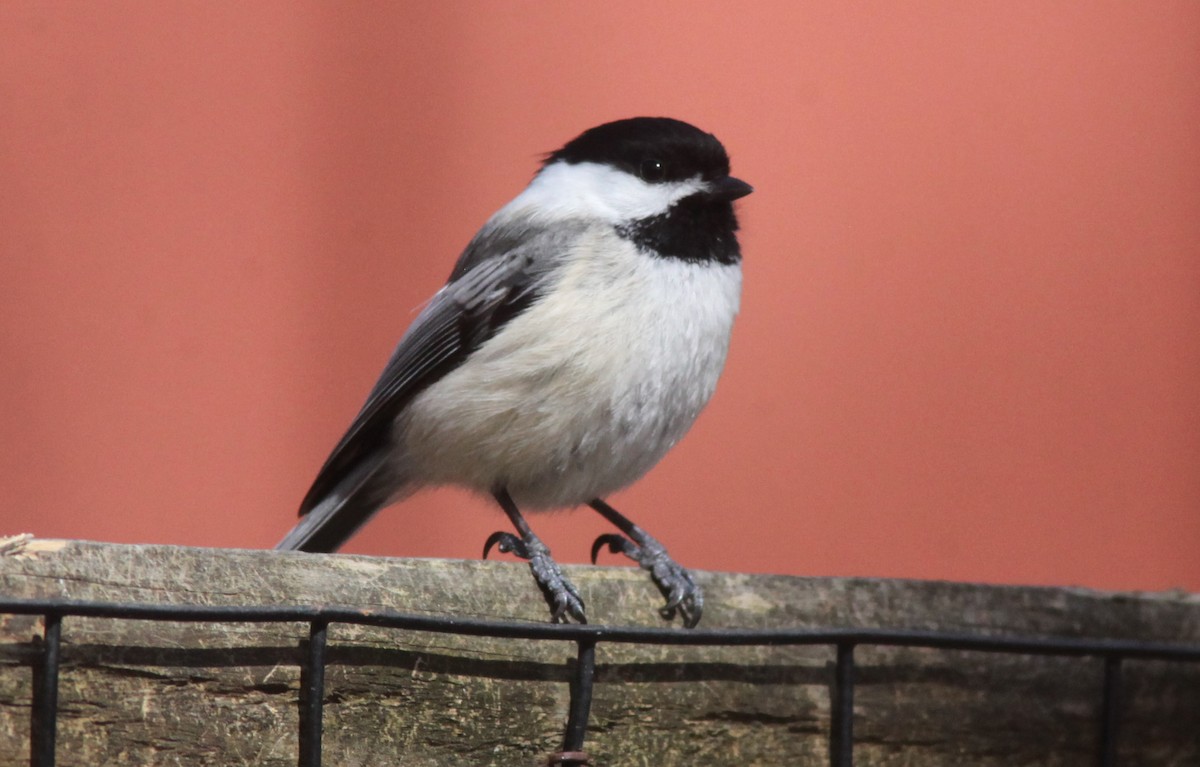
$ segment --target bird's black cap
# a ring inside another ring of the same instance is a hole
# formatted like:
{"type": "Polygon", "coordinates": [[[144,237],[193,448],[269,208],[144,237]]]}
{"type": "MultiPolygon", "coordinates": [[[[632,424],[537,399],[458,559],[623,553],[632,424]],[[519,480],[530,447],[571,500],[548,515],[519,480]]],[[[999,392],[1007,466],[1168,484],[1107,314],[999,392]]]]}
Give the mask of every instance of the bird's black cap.
{"type": "Polygon", "coordinates": [[[636,117],[602,124],[586,131],[546,158],[545,164],[562,161],[572,164],[588,162],[611,165],[639,176],[650,182],[684,180],[698,175],[707,181],[729,176],[730,166],[728,155],[716,137],[680,120],[662,117],[636,117]]]}

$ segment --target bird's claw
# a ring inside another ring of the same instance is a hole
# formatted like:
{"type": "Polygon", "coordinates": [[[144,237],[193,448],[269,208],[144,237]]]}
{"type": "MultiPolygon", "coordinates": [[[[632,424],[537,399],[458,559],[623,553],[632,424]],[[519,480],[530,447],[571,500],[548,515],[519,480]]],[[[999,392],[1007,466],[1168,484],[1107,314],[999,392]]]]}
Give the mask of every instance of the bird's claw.
{"type": "Polygon", "coordinates": [[[487,559],[489,553],[493,546],[498,546],[498,550],[502,553],[513,553],[520,558],[528,560],[529,558],[524,542],[517,536],[508,532],[498,531],[491,534],[485,542],[482,559],[487,559]]]}
{"type": "Polygon", "coordinates": [[[549,549],[538,539],[526,540],[509,532],[499,531],[492,534],[485,543],[484,559],[495,545],[501,553],[511,553],[528,562],[536,582],[551,610],[551,622],[556,623],[565,623],[572,619],[582,624],[587,623],[584,603],[576,588],[565,576],[555,561],[551,558],[549,549]]]}
{"type": "Polygon", "coordinates": [[[624,536],[614,533],[599,535],[592,545],[590,556],[591,563],[596,565],[599,553],[607,546],[610,553],[623,554],[629,558],[636,559],[637,545],[624,536]]]}
{"type": "Polygon", "coordinates": [[[658,541],[645,533],[641,533],[639,542],[618,534],[610,533],[598,537],[592,546],[591,559],[594,564],[600,551],[606,547],[612,553],[622,554],[636,562],[651,575],[652,580],[668,602],[658,611],[665,620],[673,620],[677,613],[681,617],[685,628],[693,628],[699,623],[703,608],[703,591],[695,582],[690,572],[674,561],[658,541]]]}

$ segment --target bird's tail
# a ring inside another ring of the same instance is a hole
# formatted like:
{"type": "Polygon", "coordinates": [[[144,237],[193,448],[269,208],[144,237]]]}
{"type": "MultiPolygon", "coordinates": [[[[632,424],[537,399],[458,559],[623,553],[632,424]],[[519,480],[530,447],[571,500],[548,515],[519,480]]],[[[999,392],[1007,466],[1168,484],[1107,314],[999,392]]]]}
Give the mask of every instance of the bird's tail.
{"type": "Polygon", "coordinates": [[[388,472],[383,455],[378,454],[362,461],[322,499],[308,510],[292,530],[276,545],[275,549],[311,552],[332,552],[339,548],[377,511],[395,497],[396,478],[386,476],[388,472]]]}

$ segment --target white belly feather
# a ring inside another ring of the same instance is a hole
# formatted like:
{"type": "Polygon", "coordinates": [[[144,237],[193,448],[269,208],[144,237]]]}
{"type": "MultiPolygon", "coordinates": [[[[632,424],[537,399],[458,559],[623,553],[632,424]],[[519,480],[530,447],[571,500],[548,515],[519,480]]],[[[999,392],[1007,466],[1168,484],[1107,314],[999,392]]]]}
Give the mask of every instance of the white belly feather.
{"type": "Polygon", "coordinates": [[[455,484],[485,493],[504,485],[519,505],[534,508],[574,506],[609,494],[641,478],[683,436],[712,395],[724,363],[740,294],[741,274],[739,265],[695,264],[637,253],[632,245],[606,232],[578,243],[587,252],[571,260],[552,292],[506,325],[462,365],[417,396],[397,422],[394,434],[401,446],[395,466],[399,478],[413,490],[415,485],[455,484]]]}

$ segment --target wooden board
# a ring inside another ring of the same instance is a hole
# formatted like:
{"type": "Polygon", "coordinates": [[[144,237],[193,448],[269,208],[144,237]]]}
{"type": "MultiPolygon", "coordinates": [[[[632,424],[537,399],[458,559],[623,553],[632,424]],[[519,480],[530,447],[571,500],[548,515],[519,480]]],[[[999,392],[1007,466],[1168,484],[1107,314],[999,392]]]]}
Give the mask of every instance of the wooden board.
{"type": "MultiPolygon", "coordinates": [[[[61,765],[296,765],[299,667],[309,628],[302,624],[188,624],[67,617],[63,622],[58,759],[61,765]]],[[[462,637],[333,624],[330,628],[324,739],[325,764],[343,766],[436,767],[536,764],[561,745],[574,644],[462,637]]],[[[546,608],[523,563],[402,559],[35,540],[0,545],[0,595],[151,603],[337,605],[428,614],[543,621],[546,608]]],[[[597,679],[586,747],[597,765],[828,765],[832,648],[690,647],[600,644],[597,679]]],[[[855,702],[856,765],[1091,765],[1096,761],[1103,661],[1093,658],[1058,658],[861,646],[855,702]]],[[[1200,639],[1200,598],[1178,593],[1136,594],[913,581],[802,578],[701,572],[696,575],[707,593],[703,627],[868,627],[964,630],[992,633],[1145,639],[1196,644],[1200,639]]],[[[1128,765],[1200,765],[1200,670],[1195,663],[1126,662],[1120,750],[1128,765]]],[[[42,634],[40,618],[0,614],[0,766],[28,765],[32,670],[42,634]]],[[[594,622],[658,626],[659,593],[635,568],[565,567],[580,588],[594,622]]]]}

